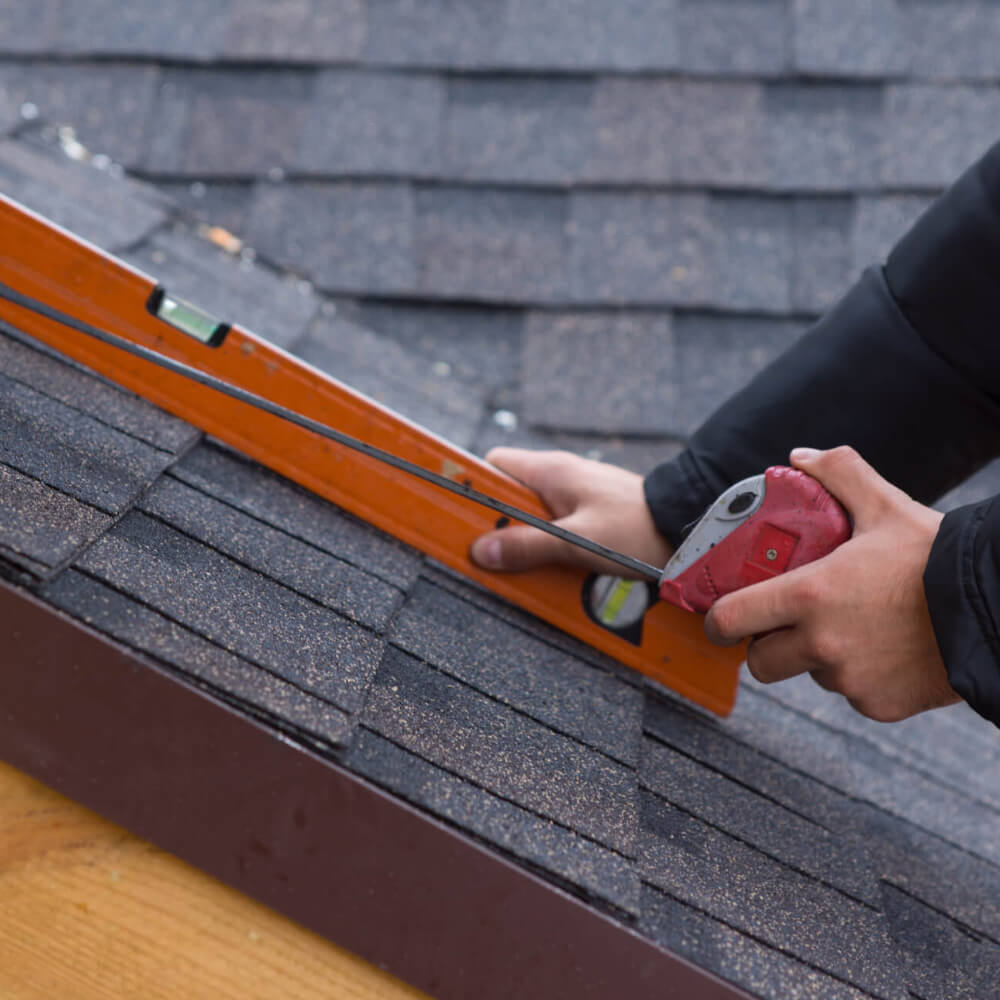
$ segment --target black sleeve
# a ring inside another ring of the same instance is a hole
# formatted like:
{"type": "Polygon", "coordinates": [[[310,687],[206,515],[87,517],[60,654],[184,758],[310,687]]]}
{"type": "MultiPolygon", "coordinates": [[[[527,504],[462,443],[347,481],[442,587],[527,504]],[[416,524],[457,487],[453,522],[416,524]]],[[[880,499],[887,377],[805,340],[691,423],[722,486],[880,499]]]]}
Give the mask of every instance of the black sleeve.
{"type": "MultiPolygon", "coordinates": [[[[931,502],[1000,453],[1000,143],[939,198],[894,249],[885,266],[867,271],[853,288],[800,341],[715,412],[695,433],[682,455],[650,472],[645,482],[647,500],[660,531],[676,546],[683,531],[728,484],[785,461],[794,446],[825,448],[850,443],[883,475],[921,502],[931,502]]],[[[953,686],[979,711],[1000,725],[1000,646],[995,625],[1000,619],[1000,509],[993,518],[973,507],[948,516],[935,544],[924,581],[932,617],[953,686]],[[969,595],[970,580],[978,580],[975,600],[969,595]]]]}

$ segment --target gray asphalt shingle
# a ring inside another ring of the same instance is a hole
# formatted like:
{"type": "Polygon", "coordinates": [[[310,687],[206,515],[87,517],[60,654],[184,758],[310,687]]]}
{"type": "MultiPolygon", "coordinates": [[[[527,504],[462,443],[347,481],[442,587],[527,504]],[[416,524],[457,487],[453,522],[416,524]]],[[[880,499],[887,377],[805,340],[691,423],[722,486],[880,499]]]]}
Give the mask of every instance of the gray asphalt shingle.
{"type": "Polygon", "coordinates": [[[642,828],[639,866],[645,880],[675,897],[764,943],[798,957],[814,967],[885,1000],[904,1000],[906,992],[881,913],[774,861],[762,853],[646,793],[642,797],[642,828]]]}
{"type": "Polygon", "coordinates": [[[562,194],[500,190],[482,192],[464,188],[430,187],[416,191],[418,289],[433,296],[462,299],[557,300],[566,295],[567,279],[566,228],[568,207],[562,194]]]}
{"type": "Polygon", "coordinates": [[[111,516],[0,462],[0,559],[15,564],[40,577],[46,577],[82,547],[98,538],[112,523],[111,516]]]}
{"type": "Polygon", "coordinates": [[[287,533],[266,524],[173,478],[164,477],[140,501],[138,508],[236,561],[344,616],[374,629],[381,630],[388,624],[401,598],[398,589],[287,533]]]}
{"type": "Polygon", "coordinates": [[[52,124],[70,126],[75,129],[80,141],[93,153],[103,154],[128,167],[137,166],[142,158],[152,123],[151,119],[159,71],[156,67],[129,64],[20,62],[0,65],[0,86],[9,101],[19,107],[26,102],[32,104],[43,120],[52,124]]]}
{"type": "Polygon", "coordinates": [[[484,385],[490,390],[516,382],[520,372],[520,351],[525,314],[519,310],[400,302],[396,303],[365,302],[345,304],[341,311],[347,318],[354,318],[363,326],[402,345],[411,354],[424,356],[438,370],[445,366],[458,377],[474,384],[484,385]]]}
{"type": "Polygon", "coordinates": [[[19,335],[0,324],[0,366],[5,376],[152,446],[160,450],[177,454],[186,450],[199,435],[197,429],[151,404],[80,367],[70,363],[38,341],[19,335]]]}
{"type": "Polygon", "coordinates": [[[903,39],[903,16],[897,0],[848,0],[833,5],[819,0],[794,0],[794,65],[806,73],[842,76],[891,76],[901,74],[907,67],[907,54],[903,39]]]}
{"type": "Polygon", "coordinates": [[[503,850],[569,883],[626,914],[639,913],[639,880],[630,862],[621,856],[553,822],[491,794],[473,783],[417,757],[391,742],[363,729],[347,757],[348,765],[363,776],[375,781],[399,795],[499,847],[503,850]]]}
{"type": "Polygon", "coordinates": [[[435,76],[408,75],[332,69],[319,75],[292,165],[297,170],[327,175],[366,175],[437,176],[440,172],[446,84],[435,76]]]}
{"type": "Polygon", "coordinates": [[[792,1000],[867,1000],[871,995],[792,957],[784,950],[772,947],[735,929],[727,924],[687,905],[648,885],[643,885],[641,931],[673,952],[688,958],[726,980],[738,982],[755,995],[792,1000]]]}
{"type": "Polygon", "coordinates": [[[366,0],[240,0],[228,7],[229,16],[227,29],[221,48],[221,55],[228,59],[335,62],[352,60],[358,57],[366,37],[366,0]]]}
{"type": "Polygon", "coordinates": [[[92,165],[81,168],[67,159],[55,148],[8,140],[0,143],[0,183],[4,193],[81,237],[111,251],[119,251],[136,243],[156,230],[166,219],[164,207],[157,199],[130,182],[124,183],[92,165]]]}
{"type": "Polygon", "coordinates": [[[318,317],[305,335],[293,345],[294,353],[312,365],[459,446],[468,446],[480,422],[483,409],[483,390],[395,341],[334,315],[318,317]]]}
{"type": "Polygon", "coordinates": [[[478,692],[390,646],[381,663],[362,715],[363,724],[422,758],[455,773],[500,797],[546,818],[560,822],[576,832],[623,855],[630,857],[634,849],[636,806],[635,772],[478,692]]]}
{"type": "Polygon", "coordinates": [[[674,403],[675,344],[669,314],[652,312],[633,313],[596,311],[572,312],[529,312],[525,328],[521,370],[523,417],[534,426],[578,431],[664,434],[676,430],[674,403]]]}
{"type": "Polygon", "coordinates": [[[622,686],[615,676],[577,661],[574,657],[484,613],[478,607],[422,581],[413,589],[386,636],[393,644],[472,687],[568,736],[603,752],[629,766],[636,766],[642,714],[641,692],[622,686]]]}
{"type": "Polygon", "coordinates": [[[5,375],[0,373],[0,462],[106,513],[121,514],[175,459],[173,454],[150,445],[5,375]]]}
{"type": "Polygon", "coordinates": [[[375,635],[315,602],[213,550],[150,516],[132,511],[84,553],[77,565],[89,574],[225,649],[350,713],[360,707],[382,652],[382,643],[375,635]],[[330,671],[330,663],[338,664],[340,670],[330,671]]]}
{"type": "Polygon", "coordinates": [[[711,74],[758,74],[763,77],[778,75],[790,65],[791,20],[789,0],[677,0],[678,64],[681,71],[711,74]]]}
{"type": "Polygon", "coordinates": [[[273,675],[264,675],[260,669],[144,605],[76,570],[69,570],[43,589],[44,597],[63,610],[130,647],[154,657],[209,688],[214,694],[266,718],[269,723],[294,732],[296,736],[309,742],[337,746],[347,742],[351,734],[350,718],[342,710],[273,675]]]}
{"type": "Polygon", "coordinates": [[[249,515],[404,590],[408,589],[416,579],[420,564],[419,556],[399,542],[378,533],[307,491],[257,465],[207,443],[196,447],[170,469],[173,476],[249,515]]]}
{"type": "Polygon", "coordinates": [[[155,128],[151,133],[141,163],[143,170],[170,176],[253,177],[292,166],[315,82],[312,74],[269,70],[222,72],[210,70],[173,69],[164,72],[159,83],[154,114],[155,128]]]}
{"type": "Polygon", "coordinates": [[[888,185],[909,188],[934,190],[949,185],[989,147],[1000,133],[1000,86],[933,86],[925,84],[902,84],[889,87],[887,97],[885,150],[881,180],[888,185]]]}
{"type": "Polygon", "coordinates": [[[323,288],[343,292],[358,292],[375,295],[413,290],[417,287],[416,236],[416,211],[412,189],[406,184],[382,184],[345,181],[331,184],[265,185],[257,191],[247,226],[247,239],[262,255],[312,279],[323,288]]]}

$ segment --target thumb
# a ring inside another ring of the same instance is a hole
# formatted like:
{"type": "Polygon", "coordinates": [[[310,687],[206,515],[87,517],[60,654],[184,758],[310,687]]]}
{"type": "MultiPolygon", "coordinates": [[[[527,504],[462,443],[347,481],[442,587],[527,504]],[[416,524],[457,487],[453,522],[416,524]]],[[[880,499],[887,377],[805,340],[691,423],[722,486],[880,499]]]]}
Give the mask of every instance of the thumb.
{"type": "Polygon", "coordinates": [[[843,446],[824,451],[807,448],[798,448],[792,451],[790,457],[792,465],[817,479],[848,511],[857,529],[864,530],[881,517],[890,506],[908,498],[905,494],[886,480],[851,447],[843,446]]]}
{"type": "Polygon", "coordinates": [[[477,538],[470,548],[470,555],[474,563],[486,569],[519,572],[543,565],[566,560],[565,548],[567,543],[538,529],[521,525],[517,525],[498,530],[477,538]]]}

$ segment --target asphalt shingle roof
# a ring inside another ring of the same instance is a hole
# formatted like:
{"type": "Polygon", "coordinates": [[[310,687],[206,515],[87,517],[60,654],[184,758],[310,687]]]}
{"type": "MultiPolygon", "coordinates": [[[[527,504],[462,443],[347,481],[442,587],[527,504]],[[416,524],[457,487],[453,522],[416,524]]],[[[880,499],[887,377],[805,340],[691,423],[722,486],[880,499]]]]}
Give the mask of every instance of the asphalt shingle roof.
{"type": "MultiPolygon", "coordinates": [[[[0,185],[3,191],[165,281],[171,289],[257,332],[475,452],[499,443],[563,446],[643,470],[671,454],[716,404],[790,343],[1000,131],[1000,7],[984,0],[823,3],[812,0],[573,0],[356,0],[223,3],[189,17],[175,3],[0,3],[0,185]],[[226,252],[207,239],[209,225],[230,229],[226,252]]],[[[869,723],[805,679],[766,689],[745,679],[734,715],[717,722],[184,424],[0,327],[0,572],[67,612],[486,844],[660,944],[764,998],[983,998],[1000,975],[1000,796],[997,732],[961,706],[889,727],[869,723]]],[[[945,503],[997,488],[990,471],[945,503]]]]}

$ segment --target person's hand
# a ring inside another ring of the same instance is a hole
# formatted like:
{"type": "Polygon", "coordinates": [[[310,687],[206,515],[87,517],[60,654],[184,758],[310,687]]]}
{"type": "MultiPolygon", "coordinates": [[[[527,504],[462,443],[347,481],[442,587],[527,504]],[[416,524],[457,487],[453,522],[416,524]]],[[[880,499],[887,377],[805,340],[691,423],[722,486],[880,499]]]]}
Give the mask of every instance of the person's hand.
{"type": "MultiPolygon", "coordinates": [[[[486,460],[536,491],[551,510],[558,525],[618,551],[662,568],[671,554],[671,547],[656,529],[644,497],[642,477],[627,470],[560,451],[533,451],[503,447],[490,450],[486,460]]],[[[533,527],[514,524],[476,539],[470,553],[474,562],[489,570],[522,571],[554,562],[627,577],[627,570],[533,527]]]]}
{"type": "Polygon", "coordinates": [[[746,661],[754,678],[768,684],[808,671],[819,685],[843,695],[859,713],[879,721],[894,721],[960,700],[948,683],[928,612],[921,578],[943,515],[914,501],[878,475],[853,449],[843,447],[822,452],[801,448],[792,453],[792,464],[818,479],[846,507],[854,522],[853,537],[826,557],[775,578],[732,593],[715,602],[704,623],[709,639],[727,646],[753,636],[746,661]]]}

